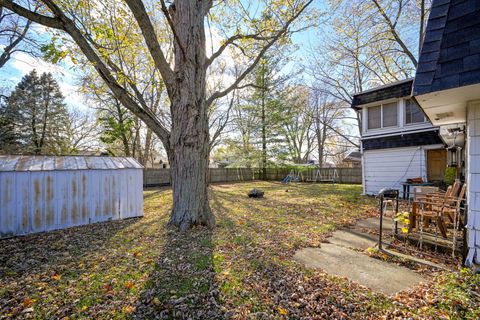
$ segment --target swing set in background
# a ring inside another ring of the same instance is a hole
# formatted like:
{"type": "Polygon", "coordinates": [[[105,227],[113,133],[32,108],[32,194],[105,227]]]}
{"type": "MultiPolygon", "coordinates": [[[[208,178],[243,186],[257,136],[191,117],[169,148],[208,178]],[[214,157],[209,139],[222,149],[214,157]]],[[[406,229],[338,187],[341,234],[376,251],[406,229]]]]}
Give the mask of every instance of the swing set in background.
{"type": "Polygon", "coordinates": [[[299,170],[291,170],[290,172],[282,181],[283,184],[288,184],[292,182],[303,182],[326,183],[335,183],[339,180],[339,176],[336,168],[322,168],[324,169],[319,169],[303,171],[299,170]]]}

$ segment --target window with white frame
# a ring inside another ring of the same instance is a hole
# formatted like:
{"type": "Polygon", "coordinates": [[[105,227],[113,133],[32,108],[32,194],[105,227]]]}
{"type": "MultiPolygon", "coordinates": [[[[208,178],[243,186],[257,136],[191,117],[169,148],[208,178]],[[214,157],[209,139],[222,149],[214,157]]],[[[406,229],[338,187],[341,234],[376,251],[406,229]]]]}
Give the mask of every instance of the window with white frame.
{"type": "Polygon", "coordinates": [[[405,100],[405,123],[408,124],[422,123],[426,121],[426,118],[423,112],[418,104],[412,99],[409,99],[405,100]]]}
{"type": "Polygon", "coordinates": [[[391,102],[393,103],[388,103],[377,106],[368,107],[367,110],[368,128],[369,130],[373,129],[377,129],[390,127],[394,127],[398,125],[398,111],[397,102],[391,102]]]}

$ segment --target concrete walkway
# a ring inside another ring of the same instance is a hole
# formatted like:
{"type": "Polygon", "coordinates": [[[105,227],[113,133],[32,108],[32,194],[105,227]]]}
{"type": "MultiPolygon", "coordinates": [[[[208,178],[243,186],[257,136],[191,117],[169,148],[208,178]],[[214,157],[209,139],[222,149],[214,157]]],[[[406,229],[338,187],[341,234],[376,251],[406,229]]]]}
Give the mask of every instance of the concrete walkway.
{"type": "MultiPolygon", "coordinates": [[[[378,229],[378,218],[369,218],[360,222],[352,228],[335,231],[330,239],[327,240],[331,243],[323,243],[320,248],[305,248],[297,251],[294,257],[297,261],[305,265],[306,267],[322,269],[330,274],[348,278],[375,291],[389,295],[393,295],[400,291],[406,290],[416,286],[419,282],[423,280],[422,276],[407,268],[376,259],[372,258],[358,250],[364,250],[370,247],[376,247],[377,243],[377,236],[370,234],[369,230],[378,229]]],[[[384,228],[390,228],[390,222],[384,223],[384,228]]]]}

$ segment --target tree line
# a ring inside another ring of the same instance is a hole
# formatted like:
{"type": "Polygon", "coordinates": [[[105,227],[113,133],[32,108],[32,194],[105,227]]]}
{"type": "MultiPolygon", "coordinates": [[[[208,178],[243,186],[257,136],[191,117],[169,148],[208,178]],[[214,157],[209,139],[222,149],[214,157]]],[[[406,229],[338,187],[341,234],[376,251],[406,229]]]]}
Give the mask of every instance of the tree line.
{"type": "MultiPolygon", "coordinates": [[[[102,141],[110,146],[111,154],[121,152],[146,159],[161,145],[172,168],[173,205],[170,224],[185,230],[197,224],[213,226],[214,222],[207,199],[207,170],[212,152],[252,166],[266,167],[280,161],[306,162],[315,154],[321,163],[358,144],[358,135],[345,128],[353,124],[360,125],[361,117],[348,109],[352,94],[376,85],[411,76],[416,65],[417,48],[422,39],[429,1],[405,0],[384,1],[380,0],[325,0],[325,10],[311,5],[313,0],[278,0],[219,2],[210,0],[188,1],[181,0],[165,1],[118,0],[69,2],[51,0],[31,1],[0,0],[1,14],[8,14],[24,24],[35,23],[48,27],[50,39],[41,45],[42,56],[53,64],[67,59],[75,64],[82,75],[81,88],[93,106],[97,107],[96,119],[109,130],[103,130],[102,141]],[[293,63],[282,59],[293,56],[289,49],[293,35],[316,25],[323,25],[320,38],[305,61],[295,63],[305,76],[304,80],[288,80],[293,73],[284,68],[293,63]]],[[[37,153],[38,149],[33,141],[32,150],[37,153]]],[[[13,34],[13,40],[20,35],[21,31],[13,34]]]]}

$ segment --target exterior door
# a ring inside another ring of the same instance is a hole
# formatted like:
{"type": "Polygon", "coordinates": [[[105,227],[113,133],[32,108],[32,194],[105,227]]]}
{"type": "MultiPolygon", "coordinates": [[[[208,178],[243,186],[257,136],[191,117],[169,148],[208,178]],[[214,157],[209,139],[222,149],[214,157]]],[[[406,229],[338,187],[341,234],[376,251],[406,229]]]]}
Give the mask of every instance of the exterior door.
{"type": "Polygon", "coordinates": [[[447,151],[444,149],[440,149],[436,150],[427,150],[427,177],[428,181],[444,181],[444,173],[447,166],[447,151]]]}

